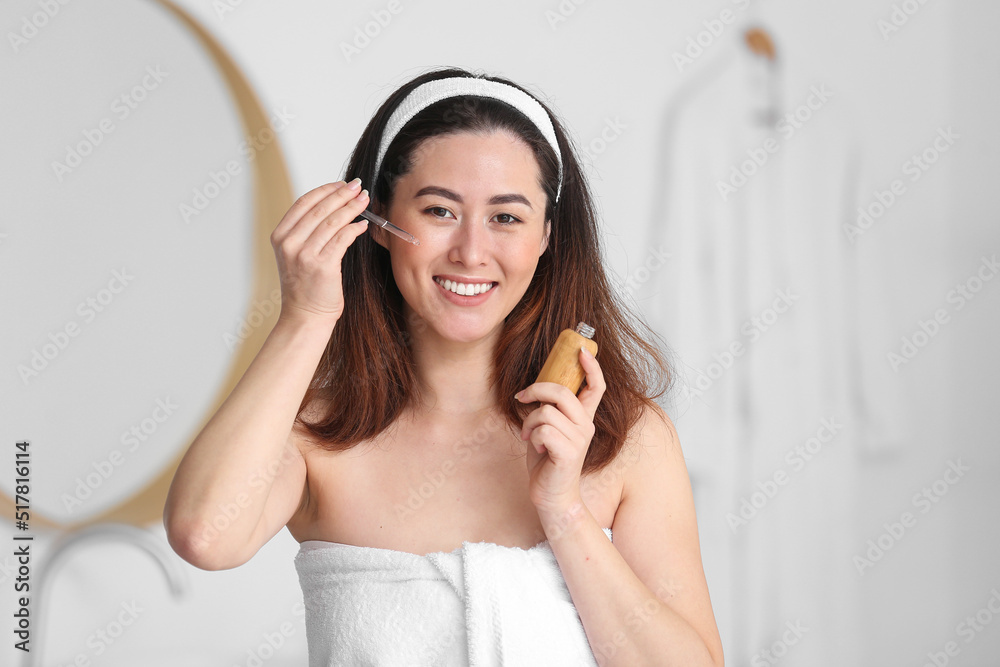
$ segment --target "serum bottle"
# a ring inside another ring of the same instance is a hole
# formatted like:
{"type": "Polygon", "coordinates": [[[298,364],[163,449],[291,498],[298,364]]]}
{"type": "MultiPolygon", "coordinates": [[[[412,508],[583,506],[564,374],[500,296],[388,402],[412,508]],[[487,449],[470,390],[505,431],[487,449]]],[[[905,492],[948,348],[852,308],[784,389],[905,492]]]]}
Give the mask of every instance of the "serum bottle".
{"type": "Polygon", "coordinates": [[[545,362],[535,382],[553,382],[567,386],[575,395],[579,390],[585,377],[585,372],[579,362],[580,347],[585,347],[596,357],[599,345],[592,339],[595,329],[584,322],[579,322],[575,330],[565,329],[560,333],[545,362]]]}

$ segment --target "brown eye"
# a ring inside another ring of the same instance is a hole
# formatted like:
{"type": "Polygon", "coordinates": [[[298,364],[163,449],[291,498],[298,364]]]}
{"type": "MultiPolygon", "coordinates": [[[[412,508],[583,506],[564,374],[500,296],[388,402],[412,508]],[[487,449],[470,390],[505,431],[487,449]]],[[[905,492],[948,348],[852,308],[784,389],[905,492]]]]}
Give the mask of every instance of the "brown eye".
{"type": "Polygon", "coordinates": [[[438,207],[436,206],[425,209],[425,212],[433,216],[438,217],[447,217],[447,214],[450,213],[447,208],[442,207],[438,207]]]}
{"type": "Polygon", "coordinates": [[[494,217],[499,218],[506,218],[508,221],[498,220],[501,225],[507,225],[514,224],[521,221],[517,218],[509,214],[505,213],[501,213],[494,217]]]}

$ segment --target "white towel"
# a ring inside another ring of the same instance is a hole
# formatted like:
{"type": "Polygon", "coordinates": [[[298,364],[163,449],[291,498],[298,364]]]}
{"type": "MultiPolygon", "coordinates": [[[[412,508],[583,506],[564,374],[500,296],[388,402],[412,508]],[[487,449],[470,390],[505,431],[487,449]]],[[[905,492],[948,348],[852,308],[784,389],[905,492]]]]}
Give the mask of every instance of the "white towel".
{"type": "MultiPolygon", "coordinates": [[[[436,552],[424,556],[398,551],[312,540],[302,542],[294,561],[303,592],[310,667],[351,666],[452,666],[596,666],[596,662],[562,574],[547,541],[527,550],[488,543],[466,543],[450,553],[436,552]]],[[[604,529],[610,540],[612,530],[604,529]]]]}

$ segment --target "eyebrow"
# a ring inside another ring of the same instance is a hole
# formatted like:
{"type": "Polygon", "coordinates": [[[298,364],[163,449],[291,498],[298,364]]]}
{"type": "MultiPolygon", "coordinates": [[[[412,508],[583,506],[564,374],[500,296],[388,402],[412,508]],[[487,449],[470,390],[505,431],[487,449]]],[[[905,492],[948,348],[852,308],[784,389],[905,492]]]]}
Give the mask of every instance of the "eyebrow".
{"type": "MultiPolygon", "coordinates": [[[[437,186],[426,186],[418,191],[413,197],[416,198],[426,195],[437,195],[460,203],[464,203],[462,197],[458,194],[445,188],[437,186]]],[[[486,202],[490,205],[513,203],[521,203],[533,210],[531,203],[523,195],[514,193],[495,195],[486,202]]]]}

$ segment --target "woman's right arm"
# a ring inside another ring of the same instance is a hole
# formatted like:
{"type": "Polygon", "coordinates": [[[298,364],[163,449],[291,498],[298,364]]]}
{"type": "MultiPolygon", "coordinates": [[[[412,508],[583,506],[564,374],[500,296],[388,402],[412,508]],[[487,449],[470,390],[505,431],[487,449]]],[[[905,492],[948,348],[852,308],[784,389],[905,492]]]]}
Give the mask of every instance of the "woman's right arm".
{"type": "Polygon", "coordinates": [[[306,475],[305,462],[292,436],[292,428],[302,400],[343,309],[341,261],[348,246],[368,228],[366,223],[350,224],[368,204],[367,193],[357,193],[360,188],[338,183],[318,187],[295,202],[271,235],[281,280],[282,301],[279,319],[240,381],[187,450],[173,479],[164,509],[164,522],[169,544],[182,558],[200,568],[210,570],[229,569],[245,563],[288,522],[302,501],[306,475]]]}

